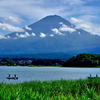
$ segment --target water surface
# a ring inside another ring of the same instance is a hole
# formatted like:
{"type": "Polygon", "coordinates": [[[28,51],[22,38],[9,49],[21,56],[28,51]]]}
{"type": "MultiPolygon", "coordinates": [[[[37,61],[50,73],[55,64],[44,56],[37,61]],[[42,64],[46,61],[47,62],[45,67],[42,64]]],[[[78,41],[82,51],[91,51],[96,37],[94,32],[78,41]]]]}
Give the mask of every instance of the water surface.
{"type": "Polygon", "coordinates": [[[96,73],[99,77],[100,75],[100,68],[71,68],[55,67],[19,67],[9,66],[11,67],[4,66],[0,66],[0,84],[1,82],[6,83],[4,82],[9,83],[17,83],[27,81],[31,81],[35,80],[42,81],[59,80],[63,79],[68,80],[84,79],[88,77],[91,73],[92,76],[96,76],[96,73]],[[15,74],[20,78],[17,80],[9,80],[5,78],[9,75],[7,74],[11,74],[13,76],[15,74]]]}

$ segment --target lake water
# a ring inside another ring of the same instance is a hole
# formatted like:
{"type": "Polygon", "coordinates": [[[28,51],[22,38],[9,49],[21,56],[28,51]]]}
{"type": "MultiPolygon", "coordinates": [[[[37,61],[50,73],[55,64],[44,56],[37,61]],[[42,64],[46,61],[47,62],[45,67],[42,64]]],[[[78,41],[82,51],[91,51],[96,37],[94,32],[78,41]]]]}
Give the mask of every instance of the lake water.
{"type": "Polygon", "coordinates": [[[17,83],[27,81],[31,81],[35,80],[42,81],[57,80],[65,79],[66,80],[70,80],[83,79],[87,78],[90,74],[93,76],[97,75],[96,74],[99,76],[100,76],[100,68],[71,68],[55,67],[15,67],[11,66],[11,67],[4,66],[0,66],[0,84],[1,82],[6,83],[17,83]],[[8,74],[14,75],[15,74],[20,78],[17,80],[9,80],[5,78],[9,75],[8,74]]]}

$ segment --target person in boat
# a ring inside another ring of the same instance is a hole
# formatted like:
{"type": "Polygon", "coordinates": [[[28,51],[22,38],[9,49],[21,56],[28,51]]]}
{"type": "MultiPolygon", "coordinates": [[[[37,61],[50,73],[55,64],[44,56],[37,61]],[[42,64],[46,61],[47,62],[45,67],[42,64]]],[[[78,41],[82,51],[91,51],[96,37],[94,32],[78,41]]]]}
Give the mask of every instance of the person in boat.
{"type": "Polygon", "coordinates": [[[97,77],[98,77],[97,73],[96,76],[97,77]]]}
{"type": "Polygon", "coordinates": [[[14,79],[17,79],[18,81],[18,78],[16,74],[14,74],[14,79]]]}
{"type": "Polygon", "coordinates": [[[16,74],[14,74],[15,79],[16,78],[16,74]]]}
{"type": "Polygon", "coordinates": [[[10,75],[9,73],[8,77],[12,76],[10,75]]]}
{"type": "Polygon", "coordinates": [[[92,77],[90,73],[90,79],[92,77]]]}

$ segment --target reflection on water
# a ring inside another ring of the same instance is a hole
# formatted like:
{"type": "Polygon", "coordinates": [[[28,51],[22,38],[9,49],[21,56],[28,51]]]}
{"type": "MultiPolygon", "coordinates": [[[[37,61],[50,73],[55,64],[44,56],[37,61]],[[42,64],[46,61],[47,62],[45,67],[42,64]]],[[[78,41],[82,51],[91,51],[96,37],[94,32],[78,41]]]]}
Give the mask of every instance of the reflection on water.
{"type": "Polygon", "coordinates": [[[83,79],[87,78],[91,73],[92,76],[96,76],[94,75],[98,74],[96,75],[100,76],[100,68],[69,68],[53,67],[15,67],[11,66],[13,67],[0,66],[0,82],[7,83],[17,83],[27,81],[38,80],[43,81],[54,80],[58,80],[62,79],[69,80],[79,79],[83,79]],[[9,74],[13,76],[14,75],[16,74],[18,76],[18,80],[10,79],[10,80],[6,78],[9,74]]]}

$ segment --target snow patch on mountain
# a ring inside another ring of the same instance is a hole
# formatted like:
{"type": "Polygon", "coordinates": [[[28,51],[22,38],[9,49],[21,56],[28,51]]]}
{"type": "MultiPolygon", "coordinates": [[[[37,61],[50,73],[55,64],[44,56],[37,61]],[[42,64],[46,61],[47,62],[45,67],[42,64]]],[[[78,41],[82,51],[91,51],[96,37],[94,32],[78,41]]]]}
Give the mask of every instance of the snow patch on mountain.
{"type": "Polygon", "coordinates": [[[17,36],[20,38],[26,38],[28,36],[24,34],[18,34],[17,36]]]}
{"type": "Polygon", "coordinates": [[[5,39],[5,36],[1,35],[0,34],[0,39],[5,39]]]}
{"type": "Polygon", "coordinates": [[[60,29],[54,28],[52,29],[51,29],[53,33],[58,35],[62,35],[64,33],[62,33],[58,30],[60,29]]]}
{"type": "Polygon", "coordinates": [[[46,34],[44,33],[40,33],[40,37],[42,38],[46,37],[46,34]]]}
{"type": "Polygon", "coordinates": [[[31,35],[27,32],[23,33],[25,34],[16,33],[17,38],[26,38],[30,36],[31,35]]]}
{"type": "Polygon", "coordinates": [[[9,39],[11,37],[9,36],[0,35],[0,39],[9,39]]]}
{"type": "Polygon", "coordinates": [[[66,25],[62,22],[58,23],[61,25],[59,28],[54,28],[50,30],[55,34],[60,35],[64,35],[64,32],[68,32],[71,33],[76,31],[76,29],[68,26],[66,25]]]}
{"type": "Polygon", "coordinates": [[[36,36],[36,34],[32,32],[32,36],[36,36]]]}
{"type": "Polygon", "coordinates": [[[72,32],[70,33],[77,31],[75,29],[70,27],[66,25],[62,22],[58,23],[62,26],[58,29],[62,32],[72,32]]]}
{"type": "Polygon", "coordinates": [[[25,32],[25,34],[27,37],[31,35],[27,32],[25,32]]]}
{"type": "Polygon", "coordinates": [[[54,37],[54,34],[51,34],[48,36],[53,37],[54,37]]]}
{"type": "Polygon", "coordinates": [[[31,27],[25,26],[25,29],[31,31],[33,29],[31,27]]]}

